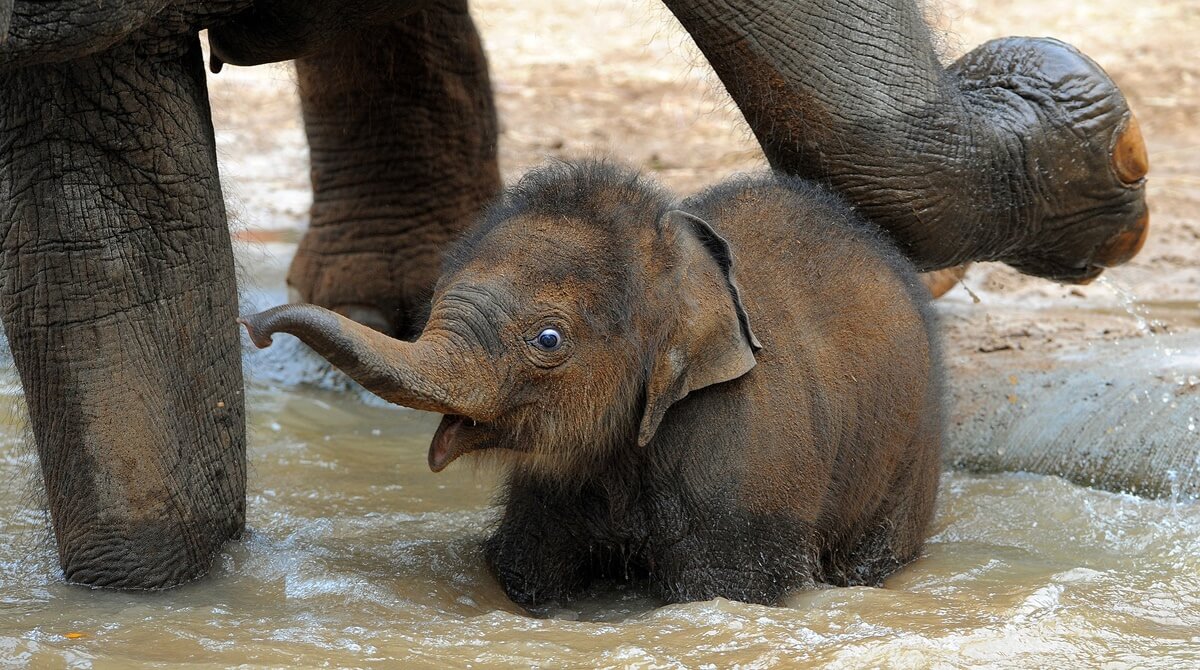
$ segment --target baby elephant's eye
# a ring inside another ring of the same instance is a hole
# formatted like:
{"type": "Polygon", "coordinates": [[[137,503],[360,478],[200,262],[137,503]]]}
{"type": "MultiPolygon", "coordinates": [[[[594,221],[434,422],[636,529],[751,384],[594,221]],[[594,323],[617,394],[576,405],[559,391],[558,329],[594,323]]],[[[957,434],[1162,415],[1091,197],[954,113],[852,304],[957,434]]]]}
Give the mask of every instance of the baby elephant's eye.
{"type": "Polygon", "coordinates": [[[552,328],[546,328],[540,332],[531,343],[539,349],[549,352],[556,351],[562,346],[564,339],[558,331],[552,328]]]}

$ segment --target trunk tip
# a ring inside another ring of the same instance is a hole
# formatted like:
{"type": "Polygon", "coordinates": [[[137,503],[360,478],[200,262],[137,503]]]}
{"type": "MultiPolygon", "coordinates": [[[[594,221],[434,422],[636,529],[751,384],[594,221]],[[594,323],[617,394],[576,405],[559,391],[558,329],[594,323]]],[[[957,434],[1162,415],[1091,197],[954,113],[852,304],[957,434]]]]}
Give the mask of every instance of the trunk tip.
{"type": "Polygon", "coordinates": [[[262,315],[262,313],[237,318],[236,322],[244,326],[251,340],[257,348],[261,349],[269,347],[272,343],[272,338],[271,333],[264,333],[262,329],[256,327],[256,323],[262,315]]]}

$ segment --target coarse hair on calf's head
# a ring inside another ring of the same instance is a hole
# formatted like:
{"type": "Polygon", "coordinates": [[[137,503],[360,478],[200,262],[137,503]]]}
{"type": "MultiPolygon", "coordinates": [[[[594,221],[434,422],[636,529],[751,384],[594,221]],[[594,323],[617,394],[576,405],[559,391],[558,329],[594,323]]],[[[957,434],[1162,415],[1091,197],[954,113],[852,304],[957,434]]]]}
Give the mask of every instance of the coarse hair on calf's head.
{"type": "Polygon", "coordinates": [[[519,217],[539,217],[574,220],[607,232],[616,240],[625,239],[639,227],[656,222],[671,208],[676,198],[660,186],[632,168],[601,159],[591,159],[575,162],[553,160],[524,174],[519,181],[507,188],[457,244],[447,252],[443,275],[450,275],[466,263],[485,238],[502,224],[519,217]]]}
{"type": "Polygon", "coordinates": [[[550,402],[541,397],[511,409],[500,421],[497,442],[508,449],[483,449],[475,458],[541,471],[565,482],[585,473],[637,433],[648,365],[645,340],[659,335],[647,332],[643,311],[651,294],[645,252],[658,233],[657,224],[676,202],[674,196],[633,169],[600,159],[575,162],[553,161],[531,171],[507,189],[446,256],[439,292],[467,279],[492,283],[501,274],[515,302],[529,299],[530,286],[544,280],[546,287],[536,287],[542,294],[560,292],[564,307],[594,342],[583,343],[574,366],[536,373],[536,379],[520,381],[552,397],[550,402]],[[558,243],[533,256],[528,247],[548,235],[558,243]],[[536,264],[536,279],[526,273],[536,264]],[[590,348],[604,346],[601,356],[590,348]],[[510,459],[509,450],[523,454],[510,459]]]}

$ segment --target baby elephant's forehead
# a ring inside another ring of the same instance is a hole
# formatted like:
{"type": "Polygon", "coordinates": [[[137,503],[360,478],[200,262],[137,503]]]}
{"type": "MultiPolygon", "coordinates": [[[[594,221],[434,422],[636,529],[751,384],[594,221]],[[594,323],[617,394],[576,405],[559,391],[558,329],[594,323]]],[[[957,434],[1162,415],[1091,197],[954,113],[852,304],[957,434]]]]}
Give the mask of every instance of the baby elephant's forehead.
{"type": "Polygon", "coordinates": [[[536,281],[561,283],[576,280],[604,281],[607,274],[610,281],[615,262],[628,262],[630,250],[637,242],[610,230],[575,218],[543,216],[518,216],[497,225],[481,242],[470,264],[477,272],[492,268],[515,280],[528,278],[536,281]]]}
{"type": "Polygon", "coordinates": [[[480,240],[470,259],[455,277],[456,281],[478,286],[491,286],[502,296],[510,309],[519,311],[555,308],[571,313],[599,314],[613,312],[615,303],[626,302],[636,253],[637,242],[577,220],[539,216],[514,218],[497,227],[480,240]]]}

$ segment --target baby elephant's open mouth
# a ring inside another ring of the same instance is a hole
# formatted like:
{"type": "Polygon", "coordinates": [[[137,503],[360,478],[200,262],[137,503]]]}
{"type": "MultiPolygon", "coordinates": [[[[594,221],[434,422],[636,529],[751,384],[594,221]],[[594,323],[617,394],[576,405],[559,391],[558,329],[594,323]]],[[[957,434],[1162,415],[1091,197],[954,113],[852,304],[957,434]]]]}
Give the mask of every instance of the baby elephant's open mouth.
{"type": "Polygon", "coordinates": [[[465,416],[449,414],[444,416],[432,440],[428,455],[428,462],[432,472],[439,472],[460,456],[466,453],[490,447],[491,430],[465,416]]]}

